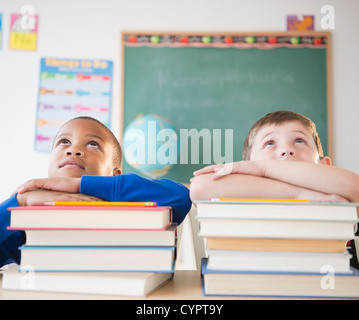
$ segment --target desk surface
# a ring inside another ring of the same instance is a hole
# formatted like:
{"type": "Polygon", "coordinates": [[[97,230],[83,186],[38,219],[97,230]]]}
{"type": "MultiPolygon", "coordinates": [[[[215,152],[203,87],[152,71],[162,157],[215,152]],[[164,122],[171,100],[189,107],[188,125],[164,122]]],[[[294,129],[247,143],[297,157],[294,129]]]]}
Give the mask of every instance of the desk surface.
{"type": "MultiPolygon", "coordinates": [[[[124,299],[135,300],[139,299],[156,300],[200,300],[204,299],[209,300],[217,300],[221,298],[217,297],[204,297],[202,294],[200,271],[176,271],[173,280],[172,280],[146,298],[138,297],[126,297],[122,296],[100,295],[82,294],[62,293],[43,292],[23,291],[17,291],[0,289],[0,296],[0,300],[80,300],[113,300],[124,299]]],[[[0,275],[0,288],[1,288],[2,275],[0,275]]]]}

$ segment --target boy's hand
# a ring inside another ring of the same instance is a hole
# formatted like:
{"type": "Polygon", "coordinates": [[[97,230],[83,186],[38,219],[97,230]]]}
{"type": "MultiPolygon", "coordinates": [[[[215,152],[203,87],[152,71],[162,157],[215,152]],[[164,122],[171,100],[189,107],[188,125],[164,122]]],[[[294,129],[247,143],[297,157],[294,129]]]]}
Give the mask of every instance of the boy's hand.
{"type": "Polygon", "coordinates": [[[65,192],[70,193],[80,193],[81,178],[61,177],[54,178],[34,179],[28,181],[19,187],[16,191],[16,193],[21,194],[25,193],[32,190],[42,189],[48,190],[65,192]]]}
{"type": "Polygon", "coordinates": [[[296,199],[305,199],[311,201],[327,202],[331,202],[335,203],[338,202],[343,203],[347,203],[350,201],[349,200],[341,196],[334,194],[326,194],[319,192],[307,189],[302,188],[298,188],[299,191],[297,196],[296,199]]]}
{"type": "Polygon", "coordinates": [[[246,174],[256,176],[265,176],[265,167],[258,161],[242,161],[238,162],[225,164],[222,164],[209,166],[195,172],[194,171],[194,176],[196,177],[203,174],[207,174],[214,173],[212,177],[213,180],[218,180],[223,177],[232,174],[246,174]]]}
{"type": "Polygon", "coordinates": [[[44,190],[34,190],[17,195],[17,200],[20,206],[32,206],[43,205],[50,202],[64,201],[67,202],[69,201],[74,202],[93,202],[104,201],[101,199],[76,193],[69,193],[52,191],[44,190]]]}

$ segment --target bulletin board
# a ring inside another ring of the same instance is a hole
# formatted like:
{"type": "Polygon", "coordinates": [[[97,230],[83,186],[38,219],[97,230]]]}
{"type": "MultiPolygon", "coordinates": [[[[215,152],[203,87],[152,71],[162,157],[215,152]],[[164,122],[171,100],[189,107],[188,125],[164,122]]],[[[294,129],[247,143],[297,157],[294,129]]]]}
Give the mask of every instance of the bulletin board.
{"type": "MultiPolygon", "coordinates": [[[[124,129],[140,114],[154,114],[166,118],[177,129],[197,129],[222,130],[222,150],[225,146],[224,130],[232,129],[234,133],[234,161],[241,160],[243,142],[251,126],[260,118],[270,112],[278,110],[291,110],[302,114],[312,119],[316,124],[326,155],[332,156],[332,108],[331,67],[331,32],[263,32],[229,33],[149,32],[129,31],[121,34],[123,64],[122,69],[122,89],[123,97],[121,119],[124,129]]],[[[187,183],[195,170],[207,165],[201,162],[197,164],[175,164],[165,178],[187,183]]],[[[137,172],[124,161],[124,172],[137,172]]],[[[201,148],[212,148],[201,144],[201,148]]]]}

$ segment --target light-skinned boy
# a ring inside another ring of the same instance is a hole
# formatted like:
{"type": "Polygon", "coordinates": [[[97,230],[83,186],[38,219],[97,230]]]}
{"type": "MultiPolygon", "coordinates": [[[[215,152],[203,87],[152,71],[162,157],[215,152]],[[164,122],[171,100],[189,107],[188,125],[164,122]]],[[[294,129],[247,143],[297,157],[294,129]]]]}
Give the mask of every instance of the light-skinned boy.
{"type": "Polygon", "coordinates": [[[160,179],[156,180],[143,178],[134,174],[122,174],[121,164],[122,156],[121,146],[110,130],[98,121],[88,117],[80,117],[69,121],[60,129],[55,139],[49,162],[48,178],[31,180],[22,185],[11,198],[0,204],[0,267],[13,262],[20,264],[21,257],[18,249],[25,241],[24,234],[20,232],[9,231],[6,229],[10,222],[10,214],[6,208],[19,206],[42,205],[47,202],[62,201],[93,201],[156,202],[160,206],[171,206],[173,210],[173,221],[180,224],[191,208],[191,202],[189,196],[189,190],[183,185],[167,179],[160,179]]]}
{"type": "Polygon", "coordinates": [[[245,141],[243,149],[243,161],[224,165],[215,165],[204,168],[194,173],[191,185],[191,197],[193,201],[211,198],[273,198],[306,199],[318,201],[345,202],[359,202],[359,174],[337,167],[331,166],[331,159],[324,156],[322,146],[315,125],[309,118],[291,111],[278,111],[269,114],[259,120],[251,129],[245,141]]]}
{"type": "MultiPolygon", "coordinates": [[[[196,172],[191,184],[191,201],[206,200],[210,198],[272,198],[307,199],[315,201],[338,202],[350,202],[359,203],[359,174],[337,167],[331,166],[331,159],[324,156],[322,146],[314,123],[308,118],[295,112],[285,111],[278,111],[269,114],[257,121],[251,129],[245,141],[243,149],[243,161],[230,164],[210,166],[196,172]]],[[[351,261],[352,266],[359,268],[354,240],[351,240],[349,250],[353,257],[351,261]]]]}

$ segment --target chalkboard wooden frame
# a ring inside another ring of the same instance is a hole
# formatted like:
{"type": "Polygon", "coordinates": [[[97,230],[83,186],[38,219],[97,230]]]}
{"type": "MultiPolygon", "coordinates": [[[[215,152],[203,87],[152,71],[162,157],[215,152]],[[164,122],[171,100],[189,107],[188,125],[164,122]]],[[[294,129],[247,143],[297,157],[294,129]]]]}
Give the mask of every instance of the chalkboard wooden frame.
{"type": "MultiPolygon", "coordinates": [[[[120,113],[120,124],[122,124],[120,135],[120,141],[122,141],[125,128],[124,120],[125,98],[125,84],[126,80],[125,67],[126,58],[125,49],[127,46],[138,47],[146,46],[155,47],[164,47],[169,46],[176,47],[203,47],[240,48],[248,46],[256,47],[257,46],[268,46],[268,48],[272,46],[292,47],[293,48],[309,47],[326,48],[326,76],[327,80],[326,87],[326,98],[327,106],[326,110],[327,122],[327,149],[325,153],[333,159],[333,134],[332,91],[332,41],[330,32],[302,31],[291,31],[277,32],[273,31],[253,32],[196,32],[178,31],[174,32],[158,31],[123,31],[121,34],[121,52],[122,56],[121,77],[121,93],[122,95],[120,113]]],[[[140,109],[137,113],[141,113],[140,109]]]]}

